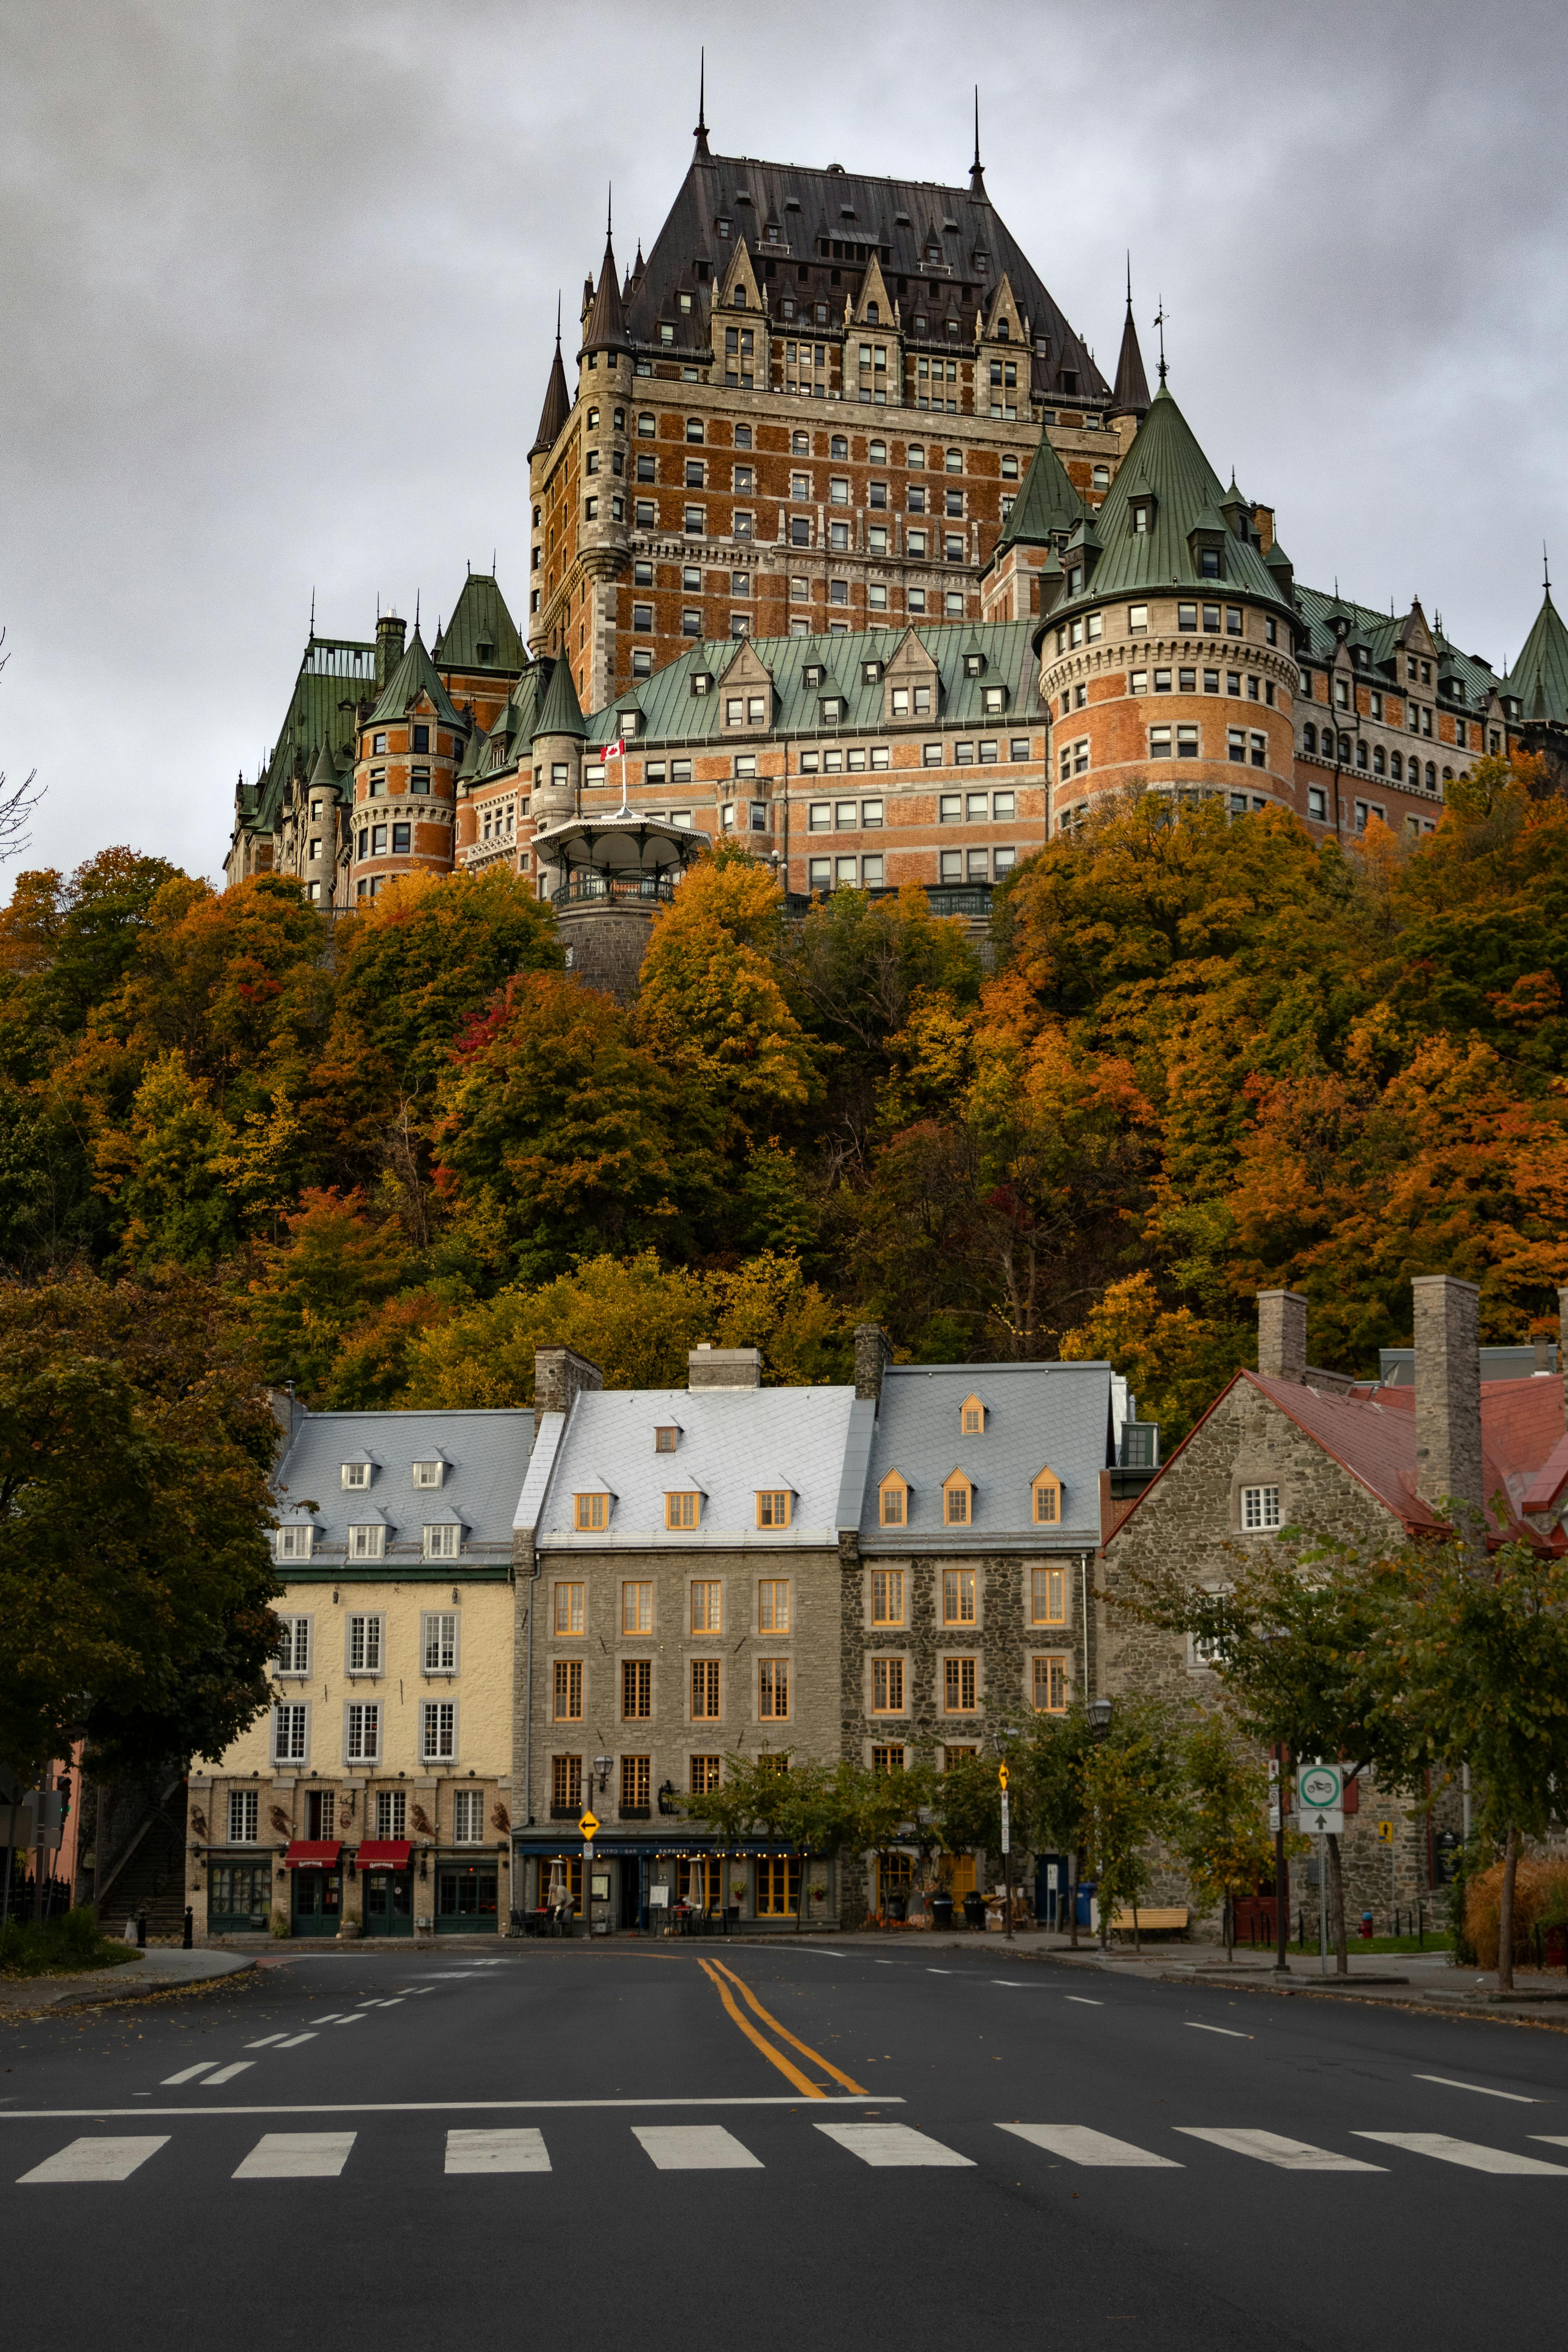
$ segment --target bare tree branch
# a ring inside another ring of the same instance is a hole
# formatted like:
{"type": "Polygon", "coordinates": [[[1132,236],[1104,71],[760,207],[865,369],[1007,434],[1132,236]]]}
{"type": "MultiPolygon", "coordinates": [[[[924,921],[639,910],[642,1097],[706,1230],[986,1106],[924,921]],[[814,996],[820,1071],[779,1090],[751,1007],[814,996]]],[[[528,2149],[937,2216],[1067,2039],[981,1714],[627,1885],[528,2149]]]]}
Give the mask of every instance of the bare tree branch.
{"type": "MultiPolygon", "coordinates": [[[[37,784],[36,769],[16,786],[8,788],[5,772],[0,769],[0,863],[20,855],[30,846],[30,825],[32,817],[47,787],[37,784]]],[[[0,650],[0,672],[11,656],[0,650]]],[[[0,647],[4,646],[5,630],[0,626],[0,647]]]]}

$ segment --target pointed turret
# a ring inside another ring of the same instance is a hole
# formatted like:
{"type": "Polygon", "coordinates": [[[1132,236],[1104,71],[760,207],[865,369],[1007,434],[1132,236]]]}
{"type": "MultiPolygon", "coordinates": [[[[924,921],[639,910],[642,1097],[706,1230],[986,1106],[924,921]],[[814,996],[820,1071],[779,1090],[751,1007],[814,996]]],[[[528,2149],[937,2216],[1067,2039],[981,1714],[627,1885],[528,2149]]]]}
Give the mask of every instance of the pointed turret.
{"type": "Polygon", "coordinates": [[[997,544],[997,555],[1013,544],[1059,547],[1083,519],[1083,505],[1053,446],[1043,430],[1016,502],[1003,527],[997,544]]]}
{"type": "Polygon", "coordinates": [[[1555,610],[1549,585],[1544,589],[1542,605],[1516,660],[1500,686],[1500,692],[1516,708],[1519,719],[1528,725],[1562,727],[1568,723],[1568,628],[1555,610]]]}
{"type": "Polygon", "coordinates": [[[562,657],[555,660],[535,730],[535,740],[552,736],[584,739],[586,731],[569,663],[562,657]]]}
{"type": "Polygon", "coordinates": [[[310,793],[331,793],[334,798],[338,795],[341,779],[335,758],[328,741],[324,738],[308,780],[308,788],[310,793]]]}
{"type": "Polygon", "coordinates": [[[611,230],[607,222],[606,241],[598,286],[584,331],[583,351],[628,351],[624,311],[614,254],[611,230]]]}
{"type": "Polygon", "coordinates": [[[427,698],[438,720],[455,729],[462,724],[424,644],[417,623],[405,653],[387,681],[370,715],[369,725],[402,718],[422,696],[427,698]]]}
{"type": "Polygon", "coordinates": [[[530,457],[551,449],[570,415],[571,402],[562,358],[559,301],[554,352],[544,402],[535,439],[529,452],[530,457]]]}
{"type": "Polygon", "coordinates": [[[1129,264],[1125,320],[1110,415],[1131,415],[1141,419],[1148,415],[1151,400],[1133,317],[1129,264]]]}
{"type": "Polygon", "coordinates": [[[700,53],[700,95],[699,120],[694,131],[694,160],[710,161],[705,114],[705,47],[700,53]]]}

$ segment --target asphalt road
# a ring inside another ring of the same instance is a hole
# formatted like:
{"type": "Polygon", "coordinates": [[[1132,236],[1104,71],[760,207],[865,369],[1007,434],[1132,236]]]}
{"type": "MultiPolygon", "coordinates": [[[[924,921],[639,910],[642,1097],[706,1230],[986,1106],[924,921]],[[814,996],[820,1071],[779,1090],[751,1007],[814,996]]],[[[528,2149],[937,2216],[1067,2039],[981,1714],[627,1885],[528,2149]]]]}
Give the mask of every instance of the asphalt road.
{"type": "Polygon", "coordinates": [[[1520,2344],[1560,2341],[1562,2249],[1568,2228],[1568,2035],[1493,2023],[1132,1981],[979,1953],[620,1943],[606,1947],[362,1948],[295,1958],[204,1994],[7,2026],[0,2037],[0,2241],[48,2333],[130,2352],[227,2342],[420,2350],[451,2341],[772,2348],[961,2346],[1006,2335],[1030,2347],[1072,2335],[1159,2348],[1469,2349],[1479,2329],[1520,2344]]]}

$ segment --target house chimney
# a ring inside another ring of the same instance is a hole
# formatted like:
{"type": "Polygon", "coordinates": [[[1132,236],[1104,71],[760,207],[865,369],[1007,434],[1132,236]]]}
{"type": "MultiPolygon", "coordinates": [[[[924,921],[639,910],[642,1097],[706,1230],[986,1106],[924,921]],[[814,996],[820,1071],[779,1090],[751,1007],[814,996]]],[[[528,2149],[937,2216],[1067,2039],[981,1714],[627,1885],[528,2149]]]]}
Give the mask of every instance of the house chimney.
{"type": "Polygon", "coordinates": [[[1300,1384],[1306,1375],[1307,1297],[1289,1290],[1279,1289],[1258,1292],[1258,1370],[1264,1376],[1300,1384]]]}
{"type": "Polygon", "coordinates": [[[879,1325],[866,1323],[855,1326],[855,1387],[857,1399],[879,1402],[885,1370],[892,1358],[891,1341],[879,1325]]]}
{"type": "Polygon", "coordinates": [[[567,1413],[577,1392],[602,1390],[604,1383],[601,1370],[569,1348],[559,1346],[536,1349],[534,1360],[534,1434],[537,1439],[542,1418],[547,1412],[567,1413]]]}
{"type": "Polygon", "coordinates": [[[1478,1285],[1446,1276],[1414,1278],[1415,1405],[1417,1495],[1436,1509],[1448,1498],[1479,1515],[1484,1507],[1481,1436],[1478,1285]]]}
{"type": "Polygon", "coordinates": [[[378,695],[382,692],[402,658],[405,645],[405,623],[396,614],[385,614],[378,616],[376,624],[375,656],[375,683],[378,695]]]}
{"type": "Polygon", "coordinates": [[[717,1349],[710,1343],[700,1343],[689,1353],[689,1389],[692,1391],[719,1388],[759,1389],[761,1384],[761,1353],[757,1348],[717,1349]]]}

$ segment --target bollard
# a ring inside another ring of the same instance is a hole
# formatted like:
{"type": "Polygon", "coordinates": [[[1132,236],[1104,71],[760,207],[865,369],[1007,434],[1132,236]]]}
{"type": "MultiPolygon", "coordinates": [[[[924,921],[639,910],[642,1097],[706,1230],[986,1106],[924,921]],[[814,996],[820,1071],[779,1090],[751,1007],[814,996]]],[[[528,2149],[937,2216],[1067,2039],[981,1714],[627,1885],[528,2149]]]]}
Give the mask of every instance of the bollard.
{"type": "Polygon", "coordinates": [[[144,1909],[138,1912],[136,1918],[136,1942],[139,1948],[145,1948],[147,1937],[146,1915],[144,1909]]]}
{"type": "Polygon", "coordinates": [[[194,1909],[187,1906],[184,1917],[183,1948],[188,1950],[194,1948],[194,1909]]]}

